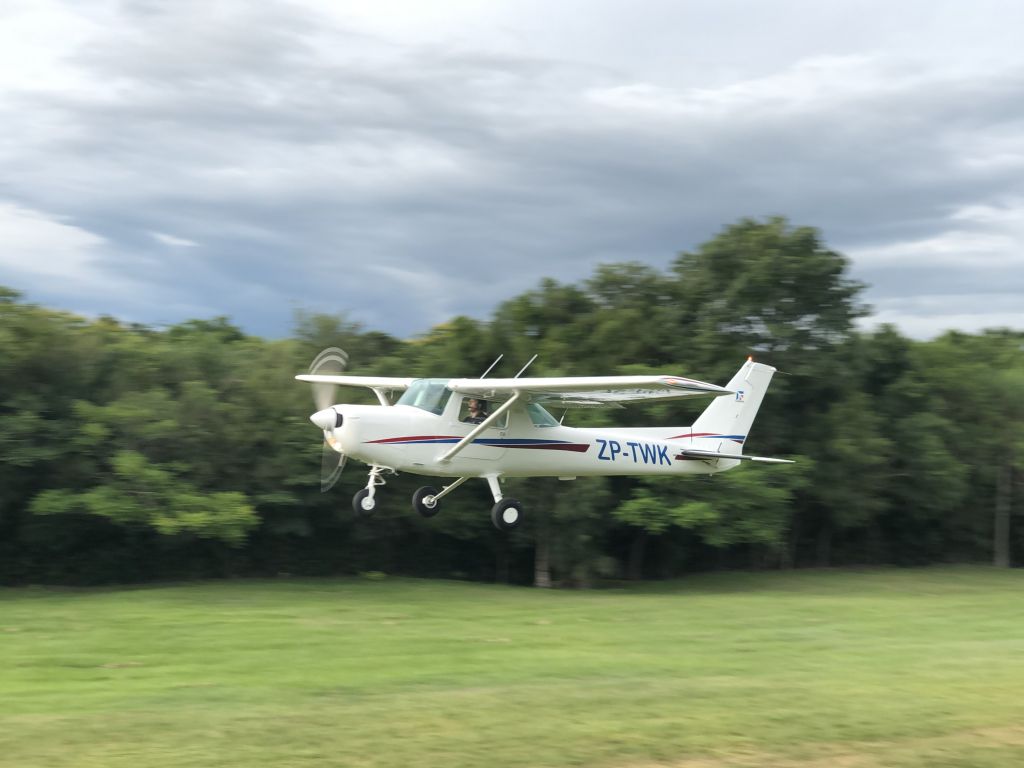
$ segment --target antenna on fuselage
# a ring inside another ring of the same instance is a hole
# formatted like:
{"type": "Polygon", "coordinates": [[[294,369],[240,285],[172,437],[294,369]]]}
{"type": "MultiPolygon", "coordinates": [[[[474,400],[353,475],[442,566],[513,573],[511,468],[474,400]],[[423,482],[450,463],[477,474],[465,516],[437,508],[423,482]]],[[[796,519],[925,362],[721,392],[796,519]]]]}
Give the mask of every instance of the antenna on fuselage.
{"type": "Polygon", "coordinates": [[[537,358],[540,355],[535,354],[523,367],[513,378],[518,379],[526,370],[537,358]]]}
{"type": "Polygon", "coordinates": [[[479,378],[484,379],[494,368],[503,357],[503,353],[501,353],[479,378]]]}

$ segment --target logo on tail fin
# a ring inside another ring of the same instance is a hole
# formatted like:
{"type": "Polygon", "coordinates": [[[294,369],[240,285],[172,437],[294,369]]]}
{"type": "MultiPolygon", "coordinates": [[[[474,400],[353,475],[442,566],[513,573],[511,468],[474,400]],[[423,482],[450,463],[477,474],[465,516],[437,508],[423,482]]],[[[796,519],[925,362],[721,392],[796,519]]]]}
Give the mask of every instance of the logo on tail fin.
{"type": "Polygon", "coordinates": [[[735,402],[743,402],[745,398],[745,394],[744,390],[737,390],[735,393],[735,402]]]}

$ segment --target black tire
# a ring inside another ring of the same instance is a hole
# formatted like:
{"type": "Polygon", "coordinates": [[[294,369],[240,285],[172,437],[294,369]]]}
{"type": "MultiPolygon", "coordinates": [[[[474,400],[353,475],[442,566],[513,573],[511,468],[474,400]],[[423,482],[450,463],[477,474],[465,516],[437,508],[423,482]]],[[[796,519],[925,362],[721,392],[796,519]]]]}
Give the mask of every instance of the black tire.
{"type": "Polygon", "coordinates": [[[412,500],[413,509],[423,517],[428,518],[435,516],[440,510],[440,503],[432,498],[439,492],[433,487],[427,485],[416,490],[413,495],[412,500]],[[428,504],[427,500],[429,497],[433,504],[428,504]]]}
{"type": "Polygon", "coordinates": [[[371,515],[376,507],[376,494],[371,500],[368,488],[363,488],[356,493],[353,497],[353,508],[357,516],[363,517],[367,517],[371,515]]]}
{"type": "Polygon", "coordinates": [[[499,530],[506,531],[511,530],[519,526],[523,518],[523,506],[518,500],[510,498],[504,498],[493,506],[491,513],[491,519],[494,526],[499,530]]]}

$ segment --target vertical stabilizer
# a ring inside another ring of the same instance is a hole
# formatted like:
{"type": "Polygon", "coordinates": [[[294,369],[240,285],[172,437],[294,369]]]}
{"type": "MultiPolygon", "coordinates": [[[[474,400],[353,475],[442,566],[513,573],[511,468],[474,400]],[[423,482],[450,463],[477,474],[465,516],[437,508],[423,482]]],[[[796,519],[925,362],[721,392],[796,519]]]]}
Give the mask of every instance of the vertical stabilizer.
{"type": "Polygon", "coordinates": [[[725,438],[721,451],[740,454],[768,386],[776,368],[748,360],[725,387],[734,393],[717,397],[692,425],[693,437],[708,436],[720,436],[725,438]]]}

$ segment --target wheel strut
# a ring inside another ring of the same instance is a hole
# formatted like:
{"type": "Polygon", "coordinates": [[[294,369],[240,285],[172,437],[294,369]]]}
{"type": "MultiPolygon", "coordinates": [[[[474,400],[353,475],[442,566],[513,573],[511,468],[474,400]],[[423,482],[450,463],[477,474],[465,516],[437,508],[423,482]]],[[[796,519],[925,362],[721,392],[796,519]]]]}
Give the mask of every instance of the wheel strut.
{"type": "Polygon", "coordinates": [[[413,495],[412,504],[414,511],[425,517],[432,517],[440,511],[439,501],[466,481],[469,477],[460,477],[450,484],[443,487],[440,492],[431,486],[424,486],[417,489],[413,495]]]}
{"type": "Polygon", "coordinates": [[[503,497],[497,475],[488,475],[486,478],[490,487],[495,503],[491,511],[492,524],[499,530],[505,531],[514,529],[521,523],[523,516],[523,505],[516,499],[503,497]]]}
{"type": "Polygon", "coordinates": [[[395,473],[391,468],[373,465],[370,470],[367,485],[353,496],[353,508],[357,515],[370,515],[376,507],[376,487],[385,485],[386,481],[382,475],[386,472],[395,473]]]}

